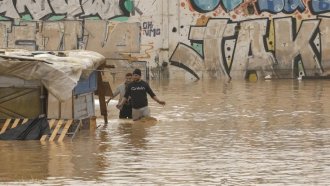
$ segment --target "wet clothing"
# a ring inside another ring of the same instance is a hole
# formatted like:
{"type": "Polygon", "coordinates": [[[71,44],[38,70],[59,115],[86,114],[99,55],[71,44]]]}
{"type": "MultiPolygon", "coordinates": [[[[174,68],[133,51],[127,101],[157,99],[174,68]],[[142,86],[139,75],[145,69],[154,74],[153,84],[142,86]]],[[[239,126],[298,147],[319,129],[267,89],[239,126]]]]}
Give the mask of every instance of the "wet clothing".
{"type": "Polygon", "coordinates": [[[133,107],[132,112],[132,118],[133,120],[137,120],[143,117],[150,117],[150,110],[148,106],[144,107],[138,109],[134,109],[133,107]]]}
{"type": "Polygon", "coordinates": [[[123,106],[119,113],[119,118],[122,119],[131,119],[132,117],[132,106],[130,101],[127,101],[123,106]]]}
{"type": "Polygon", "coordinates": [[[132,83],[128,84],[124,97],[127,99],[130,97],[131,98],[132,106],[133,109],[137,109],[142,108],[148,106],[147,94],[148,94],[152,97],[156,96],[155,94],[150,87],[148,83],[142,80],[138,80],[140,81],[133,81],[132,83]]]}
{"type": "MultiPolygon", "coordinates": [[[[123,105],[123,106],[119,113],[119,118],[124,119],[131,119],[132,117],[132,107],[130,99],[123,105]]],[[[127,85],[127,83],[123,83],[118,86],[113,94],[113,97],[116,97],[117,95],[121,96],[119,97],[119,101],[120,103],[123,97],[124,97],[127,85]]]]}

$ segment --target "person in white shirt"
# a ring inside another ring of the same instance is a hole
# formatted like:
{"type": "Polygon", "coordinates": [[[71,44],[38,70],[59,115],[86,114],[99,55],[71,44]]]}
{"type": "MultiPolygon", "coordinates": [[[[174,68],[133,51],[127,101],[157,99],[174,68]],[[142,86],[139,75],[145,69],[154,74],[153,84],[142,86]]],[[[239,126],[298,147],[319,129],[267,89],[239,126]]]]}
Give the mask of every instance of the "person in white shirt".
{"type": "MultiPolygon", "coordinates": [[[[108,102],[112,99],[119,95],[119,103],[121,102],[125,94],[126,90],[128,84],[132,82],[132,73],[127,73],[125,77],[125,82],[121,83],[116,89],[113,93],[113,97],[110,98],[107,102],[108,102]]],[[[124,119],[131,119],[132,117],[132,107],[130,99],[127,99],[124,103],[122,108],[119,113],[119,118],[124,119]]]]}

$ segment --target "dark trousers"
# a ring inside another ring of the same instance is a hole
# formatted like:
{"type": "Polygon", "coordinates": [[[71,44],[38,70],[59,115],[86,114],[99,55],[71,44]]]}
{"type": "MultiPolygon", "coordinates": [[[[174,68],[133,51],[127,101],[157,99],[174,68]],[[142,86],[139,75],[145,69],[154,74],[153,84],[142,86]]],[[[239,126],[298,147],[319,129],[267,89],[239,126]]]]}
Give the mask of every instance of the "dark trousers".
{"type": "Polygon", "coordinates": [[[132,117],[132,108],[131,104],[124,104],[122,108],[119,113],[119,118],[122,119],[128,119],[126,118],[131,119],[132,117]]]}

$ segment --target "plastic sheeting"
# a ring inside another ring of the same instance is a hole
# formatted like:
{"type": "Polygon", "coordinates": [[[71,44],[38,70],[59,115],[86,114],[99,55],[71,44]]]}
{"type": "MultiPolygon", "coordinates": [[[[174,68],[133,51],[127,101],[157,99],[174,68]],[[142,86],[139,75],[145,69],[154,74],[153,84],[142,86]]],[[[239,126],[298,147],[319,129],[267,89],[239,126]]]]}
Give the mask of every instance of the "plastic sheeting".
{"type": "Polygon", "coordinates": [[[15,76],[27,80],[40,80],[46,89],[62,102],[72,97],[72,91],[81,77],[87,78],[90,73],[98,68],[101,64],[105,63],[105,57],[98,53],[92,51],[82,50],[78,50],[54,52],[34,51],[34,52],[23,50],[7,50],[2,54],[0,54],[0,75],[15,76]]]}
{"type": "Polygon", "coordinates": [[[42,136],[50,133],[50,130],[47,118],[43,117],[42,118],[38,118],[29,120],[28,122],[24,124],[8,130],[4,133],[0,135],[0,140],[39,140],[42,136]]]}

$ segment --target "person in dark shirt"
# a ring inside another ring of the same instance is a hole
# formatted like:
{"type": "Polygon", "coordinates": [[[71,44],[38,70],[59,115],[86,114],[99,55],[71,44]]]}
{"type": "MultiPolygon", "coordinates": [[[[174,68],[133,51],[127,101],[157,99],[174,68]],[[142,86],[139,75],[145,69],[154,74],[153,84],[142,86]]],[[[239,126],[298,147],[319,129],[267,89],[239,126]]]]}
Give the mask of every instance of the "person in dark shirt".
{"type": "Polygon", "coordinates": [[[159,100],[147,82],[141,80],[141,70],[136,68],[133,72],[133,80],[134,81],[129,84],[128,85],[124,96],[120,103],[117,106],[118,109],[122,109],[123,105],[126,101],[129,97],[130,98],[132,106],[132,119],[134,120],[138,120],[144,117],[150,117],[150,110],[148,106],[148,103],[147,94],[149,94],[153,100],[162,105],[163,105],[167,104],[165,103],[167,102],[159,100]]]}

